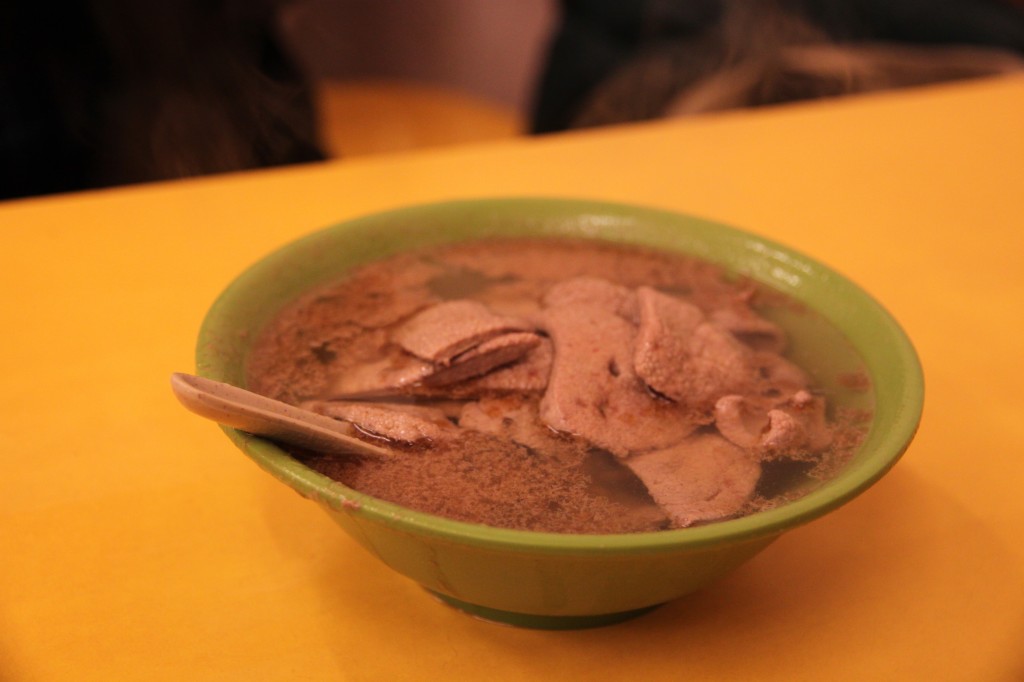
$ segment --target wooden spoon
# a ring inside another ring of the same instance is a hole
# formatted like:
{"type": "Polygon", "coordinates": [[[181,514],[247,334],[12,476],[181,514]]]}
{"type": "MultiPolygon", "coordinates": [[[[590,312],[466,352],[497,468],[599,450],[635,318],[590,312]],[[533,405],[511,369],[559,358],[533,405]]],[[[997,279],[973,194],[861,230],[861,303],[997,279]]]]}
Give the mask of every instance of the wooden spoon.
{"type": "Polygon", "coordinates": [[[367,456],[380,458],[394,456],[391,451],[351,436],[352,428],[350,424],[281,402],[226,383],[183,373],[173,373],[171,377],[172,390],[180,402],[192,412],[221,424],[253,434],[323,453],[367,456]]]}

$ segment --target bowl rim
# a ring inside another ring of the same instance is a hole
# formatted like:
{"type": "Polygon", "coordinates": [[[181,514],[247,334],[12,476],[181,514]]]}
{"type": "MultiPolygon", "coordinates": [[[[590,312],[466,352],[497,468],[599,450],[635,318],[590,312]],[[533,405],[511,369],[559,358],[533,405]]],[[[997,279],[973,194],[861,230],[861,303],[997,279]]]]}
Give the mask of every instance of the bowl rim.
{"type": "MultiPolygon", "coordinates": [[[[541,553],[601,554],[681,551],[773,535],[814,520],[850,501],[879,480],[903,455],[916,433],[923,412],[924,378],[918,355],[903,328],[876,299],[845,276],[797,250],[754,233],[684,213],[624,203],[555,197],[500,197],[416,204],[356,217],[325,227],[278,247],[240,273],[216,299],[203,320],[196,348],[197,374],[222,381],[241,381],[227,370],[221,354],[226,338],[238,337],[229,327],[245,317],[238,304],[250,289],[269,275],[304,277],[289,261],[302,252],[313,253],[327,240],[355,240],[388,226],[441,219],[496,216],[495,220],[538,220],[535,233],[624,241],[679,250],[735,269],[739,262],[726,262],[716,248],[740,249],[732,257],[750,257],[758,266],[741,268],[743,273],[790,294],[807,293],[806,282],[820,282],[841,310],[824,313],[832,323],[842,326],[835,316],[856,313],[868,316],[872,327],[846,335],[871,368],[876,399],[876,416],[861,448],[875,448],[866,459],[805,496],[775,508],[738,518],[690,528],[623,534],[568,534],[508,529],[453,520],[413,510],[360,493],[309,468],[272,442],[228,427],[222,427],[230,440],[260,467],[307,498],[363,521],[384,524],[398,530],[486,548],[514,548],[541,553]],[[898,371],[885,374],[885,402],[878,393],[883,389],[875,374],[881,368],[898,371]],[[628,239],[623,239],[622,227],[629,227],[628,239]]],[[[430,237],[445,242],[494,236],[485,226],[461,234],[430,237]]],[[[371,259],[366,252],[350,254],[356,263],[371,259]]]]}

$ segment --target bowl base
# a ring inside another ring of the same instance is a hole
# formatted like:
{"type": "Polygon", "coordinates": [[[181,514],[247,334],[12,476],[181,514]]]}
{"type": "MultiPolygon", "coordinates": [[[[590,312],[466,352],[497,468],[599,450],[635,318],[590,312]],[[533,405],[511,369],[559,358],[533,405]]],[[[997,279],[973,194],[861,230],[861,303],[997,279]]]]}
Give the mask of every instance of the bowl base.
{"type": "Polygon", "coordinates": [[[501,610],[473,604],[427,589],[427,592],[444,603],[479,619],[503,625],[524,628],[554,630],[586,629],[616,624],[640,616],[657,608],[662,604],[657,604],[632,610],[605,614],[570,616],[559,616],[532,614],[501,610]]]}

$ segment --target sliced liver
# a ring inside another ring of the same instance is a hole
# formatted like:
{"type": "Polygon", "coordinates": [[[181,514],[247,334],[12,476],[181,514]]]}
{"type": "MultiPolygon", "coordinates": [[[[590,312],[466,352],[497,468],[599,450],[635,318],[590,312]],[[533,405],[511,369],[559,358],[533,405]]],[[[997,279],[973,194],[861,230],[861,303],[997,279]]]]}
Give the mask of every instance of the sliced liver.
{"type": "MultiPolygon", "coordinates": [[[[382,341],[379,352],[385,353],[382,358],[353,367],[337,378],[331,391],[335,398],[360,399],[393,395],[436,394],[436,389],[460,383],[514,363],[526,356],[545,341],[521,318],[495,314],[480,302],[462,300],[440,303],[424,309],[391,331],[392,346],[382,341]]],[[[519,377],[519,385],[540,374],[541,368],[531,364],[531,372],[519,377]]]]}
{"type": "Polygon", "coordinates": [[[392,395],[404,395],[413,393],[416,386],[436,368],[433,364],[403,352],[396,352],[378,360],[357,365],[341,374],[334,382],[331,388],[331,397],[338,399],[362,399],[392,395]]]}
{"type": "Polygon", "coordinates": [[[802,389],[783,399],[770,402],[756,398],[749,399],[738,395],[727,396],[717,401],[715,409],[715,419],[718,430],[728,440],[741,447],[758,449],[765,457],[785,456],[797,458],[825,450],[832,442],[832,433],[826,421],[825,400],[802,389]]]}
{"type": "Polygon", "coordinates": [[[545,388],[553,357],[550,339],[532,333],[513,333],[495,338],[460,356],[448,367],[433,364],[404,352],[373,362],[362,364],[341,375],[332,386],[331,397],[340,400],[361,400],[394,396],[450,397],[458,399],[474,398],[495,393],[541,393],[545,388]]]}
{"type": "Polygon", "coordinates": [[[742,395],[735,394],[721,397],[715,404],[715,423],[718,430],[726,439],[743,448],[754,448],[758,446],[769,424],[769,418],[766,410],[763,405],[754,404],[742,395]]]}
{"type": "Polygon", "coordinates": [[[805,390],[799,390],[784,403],[768,412],[769,426],[762,440],[762,444],[768,455],[787,456],[797,458],[822,451],[831,445],[833,436],[832,431],[826,420],[826,402],[822,397],[805,390]]]}
{"type": "Polygon", "coordinates": [[[779,353],[785,350],[788,342],[785,332],[781,327],[759,315],[744,303],[737,302],[730,306],[714,311],[711,315],[711,320],[722,328],[728,331],[745,344],[753,349],[779,353]]]}
{"type": "Polygon", "coordinates": [[[337,401],[309,401],[302,406],[317,413],[351,423],[362,431],[372,435],[390,440],[411,443],[427,440],[436,441],[455,436],[457,428],[449,421],[441,410],[428,407],[405,405],[383,405],[368,403],[337,401]]]}
{"type": "Polygon", "coordinates": [[[750,385],[753,373],[752,352],[728,332],[708,322],[701,310],[694,305],[647,287],[637,289],[640,322],[637,336],[635,356],[636,374],[653,390],[673,400],[702,411],[710,411],[718,398],[731,393],[742,392],[750,385]]]}
{"type": "Polygon", "coordinates": [[[741,513],[753,494],[761,473],[760,464],[742,449],[716,434],[703,434],[695,436],[669,448],[630,456],[624,462],[646,486],[651,496],[665,511],[677,527],[684,527],[703,522],[728,518],[741,513]]]}
{"type": "Polygon", "coordinates": [[[547,388],[540,404],[541,419],[554,429],[582,437],[618,456],[624,456],[630,452],[667,447],[689,435],[696,427],[688,412],[679,405],[656,397],[648,391],[633,369],[633,343],[636,327],[612,310],[594,303],[558,304],[545,310],[542,323],[554,344],[554,358],[547,388]]]}
{"type": "Polygon", "coordinates": [[[468,403],[464,406],[459,417],[459,427],[477,431],[508,439],[539,452],[557,456],[563,453],[575,453],[586,447],[580,440],[562,437],[540,421],[535,403],[515,395],[497,398],[487,398],[468,403]]]}
{"type": "Polygon", "coordinates": [[[483,375],[494,369],[517,361],[541,343],[541,337],[533,332],[514,332],[496,336],[488,339],[452,359],[448,365],[439,366],[423,378],[424,385],[432,387],[448,386],[475,377],[483,375]]]}
{"type": "Polygon", "coordinates": [[[521,359],[460,383],[456,388],[457,395],[480,395],[495,392],[540,393],[546,388],[553,360],[553,348],[551,340],[545,337],[538,337],[538,343],[525,354],[521,359]]]}
{"type": "Polygon", "coordinates": [[[584,305],[597,306],[635,324],[638,317],[638,304],[636,294],[632,289],[595,277],[576,277],[556,284],[547,291],[543,299],[544,306],[548,308],[571,307],[584,305]]]}
{"type": "Polygon", "coordinates": [[[458,355],[486,341],[502,334],[518,331],[530,331],[530,326],[525,320],[496,314],[479,302],[467,300],[456,300],[437,304],[418,313],[394,330],[391,338],[409,353],[435,364],[448,365],[458,355]]]}
{"type": "Polygon", "coordinates": [[[771,404],[782,402],[801,390],[807,389],[810,385],[810,378],[800,367],[778,354],[766,351],[756,351],[753,355],[753,364],[757,381],[753,394],[762,398],[771,404]]]}

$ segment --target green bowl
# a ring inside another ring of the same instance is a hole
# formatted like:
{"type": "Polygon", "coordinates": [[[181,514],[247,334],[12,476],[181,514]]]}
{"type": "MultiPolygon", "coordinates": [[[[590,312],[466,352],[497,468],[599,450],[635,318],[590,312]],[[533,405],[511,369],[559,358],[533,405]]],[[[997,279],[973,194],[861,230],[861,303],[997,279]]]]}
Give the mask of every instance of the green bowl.
{"type": "Polygon", "coordinates": [[[798,252],[755,235],[693,217],[645,208],[587,201],[530,198],[462,201],[411,207],[351,220],[312,234],[271,253],[239,276],[212,305],[202,326],[197,349],[198,375],[245,386],[245,364],[252,341],[281,307],[314,286],[337,277],[356,265],[412,248],[487,237],[520,236],[581,237],[637,244],[695,255],[768,284],[820,312],[842,334],[863,361],[872,380],[875,405],[871,430],[847,467],[838,476],[795,502],[742,518],[685,529],[621,535],[571,535],[508,530],[450,520],[400,507],[362,494],[313,471],[267,440],[225,427],[228,437],[265,471],[319,505],[360,544],[386,564],[449,603],[478,616],[522,626],[548,628],[589,627],[619,621],[701,588],[745,562],[783,533],[840,507],[869,487],[894,465],[914,437],[923,406],[923,374],[915,351],[899,325],[875,300],[843,276],[798,252]]]}

